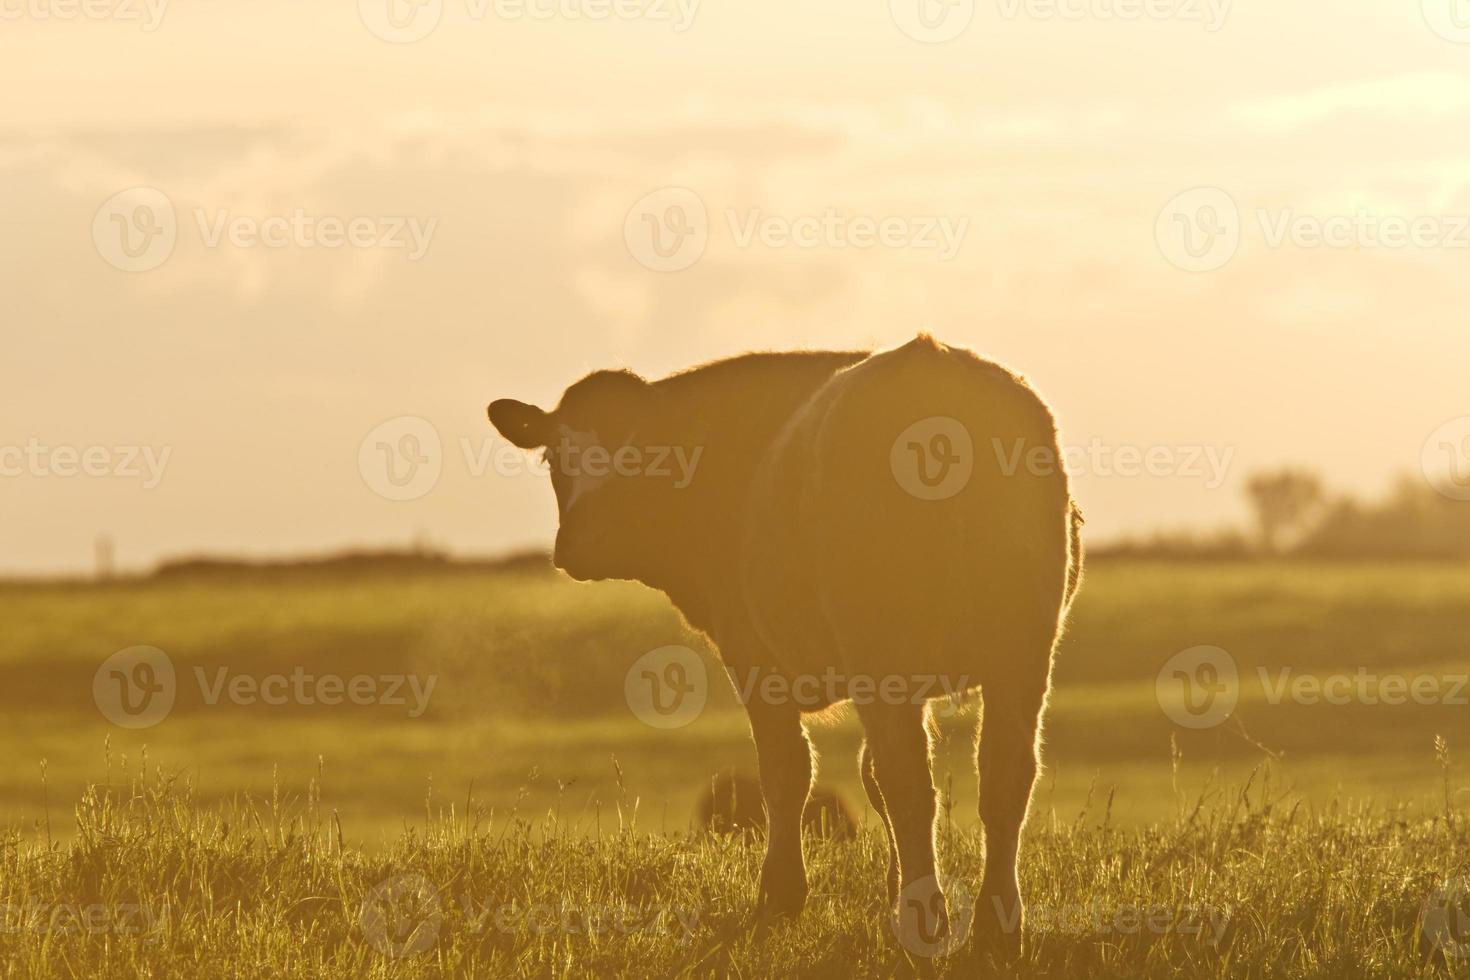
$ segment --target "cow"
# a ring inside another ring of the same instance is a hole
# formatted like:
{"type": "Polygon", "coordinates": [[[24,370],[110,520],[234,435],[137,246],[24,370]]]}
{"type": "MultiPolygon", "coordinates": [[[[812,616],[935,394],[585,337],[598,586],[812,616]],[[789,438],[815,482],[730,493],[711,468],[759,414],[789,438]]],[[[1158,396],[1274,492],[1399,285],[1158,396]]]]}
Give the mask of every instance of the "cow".
{"type": "Polygon", "coordinates": [[[598,370],[569,387],[553,411],[505,398],[489,405],[490,422],[516,447],[544,450],[560,515],[552,561],[575,580],[633,579],[666,593],[690,626],[708,637],[734,681],[748,714],[769,825],[757,899],[761,921],[799,915],[809,894],[800,831],[815,769],[802,715],[851,702],[865,731],[857,765],[864,788],[888,840],[887,898],[899,934],[946,935],[951,928],[935,861],[936,792],[928,699],[978,687],[982,703],[977,755],[985,861],[979,889],[966,889],[977,911],[971,946],[1013,958],[1020,951],[1023,913],[1017,878],[1018,845],[1038,770],[1040,735],[1055,648],[1082,577],[1081,514],[1071,496],[1052,412],[1025,380],[991,361],[923,335],[886,352],[820,351],[745,354],[651,381],[627,370],[598,370]]]}
{"type": "MultiPolygon", "coordinates": [[[[723,769],[713,775],[699,796],[695,815],[698,826],[709,833],[720,835],[760,836],[767,832],[767,820],[759,780],[745,772],[732,769],[723,769]]],[[[814,837],[836,840],[851,840],[856,834],[857,822],[848,804],[834,789],[816,783],[805,806],[802,824],[804,829],[814,837]]]]}

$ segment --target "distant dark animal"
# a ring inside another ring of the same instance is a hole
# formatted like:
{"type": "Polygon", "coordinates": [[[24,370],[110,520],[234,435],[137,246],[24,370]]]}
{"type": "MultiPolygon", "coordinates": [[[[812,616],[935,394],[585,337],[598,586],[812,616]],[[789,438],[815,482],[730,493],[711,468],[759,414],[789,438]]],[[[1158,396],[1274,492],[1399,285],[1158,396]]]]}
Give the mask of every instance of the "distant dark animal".
{"type": "Polygon", "coordinates": [[[598,371],[570,386],[553,412],[506,398],[489,406],[492,423],[517,447],[544,447],[560,513],[554,563],[576,579],[635,579],[666,592],[690,624],[713,640],[748,710],[770,829],[758,896],[763,915],[799,914],[809,892],[799,836],[814,769],[801,715],[851,700],[867,733],[858,763],[865,790],[889,833],[889,901],[927,937],[949,933],[945,902],[936,873],[933,829],[937,810],[926,699],[978,685],[984,706],[977,759],[987,860],[976,901],[976,943],[1011,955],[1020,949],[1022,912],[1016,872],[1018,844],[1038,767],[1039,735],[1054,647],[1081,576],[1080,514],[1072,501],[1051,412],[1022,378],[967,351],[921,337],[893,351],[749,354],[650,382],[628,371],[598,371]]]}
{"type": "MultiPolygon", "coordinates": [[[[759,779],[746,773],[726,769],[715,774],[703,788],[696,807],[696,821],[701,828],[716,834],[766,835],[767,819],[759,779]]],[[[841,840],[854,838],[856,831],[856,820],[849,806],[835,790],[818,784],[813,787],[805,808],[802,825],[813,836],[841,840]]]]}

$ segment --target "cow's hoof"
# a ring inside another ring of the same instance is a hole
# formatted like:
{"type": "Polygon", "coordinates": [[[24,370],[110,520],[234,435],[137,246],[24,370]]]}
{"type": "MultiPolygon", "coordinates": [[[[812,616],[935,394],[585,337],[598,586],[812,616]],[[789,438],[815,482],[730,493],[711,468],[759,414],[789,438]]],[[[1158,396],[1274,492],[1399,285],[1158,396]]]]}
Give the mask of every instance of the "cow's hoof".
{"type": "Polygon", "coordinates": [[[990,968],[989,972],[995,975],[1004,975],[1020,960],[1022,953],[1023,918],[1018,898],[1005,898],[982,894],[977,901],[968,950],[969,957],[976,963],[990,968]]]}
{"type": "Polygon", "coordinates": [[[782,892],[762,892],[758,907],[758,918],[764,923],[769,923],[794,919],[800,916],[804,908],[807,890],[803,887],[799,893],[789,890],[782,892]]]}
{"type": "Polygon", "coordinates": [[[758,918],[764,923],[797,918],[803,911],[808,892],[808,887],[803,868],[767,862],[761,877],[758,918]]]}
{"type": "Polygon", "coordinates": [[[908,952],[922,961],[949,955],[962,939],[951,926],[950,915],[945,896],[935,875],[930,875],[911,882],[902,888],[892,912],[892,927],[899,944],[908,952]]]}

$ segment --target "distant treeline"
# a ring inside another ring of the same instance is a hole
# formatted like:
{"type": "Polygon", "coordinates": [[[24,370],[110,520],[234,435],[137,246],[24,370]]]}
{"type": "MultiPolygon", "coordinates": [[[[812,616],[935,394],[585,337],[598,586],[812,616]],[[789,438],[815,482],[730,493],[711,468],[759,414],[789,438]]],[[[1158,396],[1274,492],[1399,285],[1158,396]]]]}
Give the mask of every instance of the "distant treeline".
{"type": "Polygon", "coordinates": [[[1254,516],[1254,527],[1249,531],[1229,528],[1211,532],[1162,532],[1143,538],[1131,538],[1089,546],[1090,554],[1101,557],[1144,557],[1185,559],[1247,559],[1271,556],[1329,559],[1384,558],[1470,559],[1470,502],[1449,496],[1421,480],[1403,476],[1382,500],[1363,501],[1348,495],[1329,493],[1315,474],[1298,468],[1254,474],[1247,482],[1246,491],[1254,516]]]}
{"type": "MultiPolygon", "coordinates": [[[[1251,475],[1245,487],[1253,515],[1253,527],[1246,529],[1160,531],[1148,536],[1086,542],[1090,558],[1145,558],[1179,560],[1247,560],[1269,557],[1332,559],[1393,558],[1470,559],[1470,502],[1439,491],[1422,480],[1402,477],[1381,500],[1367,501],[1327,491],[1319,478],[1309,471],[1291,468],[1251,475]]],[[[363,549],[319,555],[259,559],[201,554],[163,561],[150,575],[158,579],[174,579],[221,575],[342,574],[479,571],[552,571],[550,556],[545,550],[526,550],[493,557],[456,556],[445,550],[421,544],[399,549],[363,549]]],[[[62,579],[80,584],[92,579],[62,579]]]]}
{"type": "Polygon", "coordinates": [[[272,575],[287,571],[324,574],[472,570],[552,570],[550,556],[546,551],[528,550],[490,558],[452,556],[443,550],[397,549],[354,550],[316,556],[257,559],[221,556],[195,556],[163,561],[153,572],[154,578],[176,578],[228,574],[256,573],[272,575]]]}

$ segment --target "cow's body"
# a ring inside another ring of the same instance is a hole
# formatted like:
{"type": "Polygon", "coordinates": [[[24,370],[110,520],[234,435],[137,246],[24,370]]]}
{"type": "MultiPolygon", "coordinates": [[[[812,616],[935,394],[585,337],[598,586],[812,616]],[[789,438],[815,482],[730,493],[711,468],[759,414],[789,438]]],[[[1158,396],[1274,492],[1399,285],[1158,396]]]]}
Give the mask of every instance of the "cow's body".
{"type": "Polygon", "coordinates": [[[1056,634],[1069,567],[1070,503],[1065,474],[1055,465],[1045,474],[1002,468],[1016,458],[1015,446],[1039,447],[1057,459],[1056,431],[1049,412],[1031,390],[1007,372],[969,354],[918,341],[834,374],[787,422],[756,470],[746,515],[740,565],[746,610],[777,667],[796,674],[889,675],[898,672],[945,677],[955,687],[982,683],[985,675],[1008,671],[1007,654],[1048,650],[1056,634]],[[894,440],[911,424],[928,418],[957,419],[972,436],[972,473],[961,491],[943,500],[917,499],[895,477],[890,460],[894,440]]]}
{"type": "MultiPolygon", "coordinates": [[[[555,561],[577,578],[634,578],[664,590],[691,622],[712,638],[740,689],[750,716],[770,828],[760,897],[767,912],[799,912],[807,891],[800,844],[801,816],[812,785],[812,762],[800,716],[852,697],[868,735],[860,763],[865,788],[890,835],[889,898],[899,902],[899,926],[931,935],[944,906],[934,867],[932,829],[936,810],[923,698],[979,685],[986,705],[978,756],[988,861],[978,897],[981,927],[1020,922],[1015,853],[1036,770],[1036,743],[1055,641],[1081,573],[1077,523],[1050,413],[1029,386],[997,365],[922,337],[896,350],[873,355],[851,352],[746,355],[648,384],[631,375],[600,372],[571,387],[554,414],[507,401],[491,406],[496,425],[519,445],[548,445],[572,432],[613,445],[682,445],[701,452],[697,476],[682,489],[631,479],[589,492],[552,466],[563,513],[555,561]],[[965,480],[933,484],[968,456],[965,480]]],[[[1015,928],[998,936],[1008,950],[1020,943],[1015,928]]]]}

